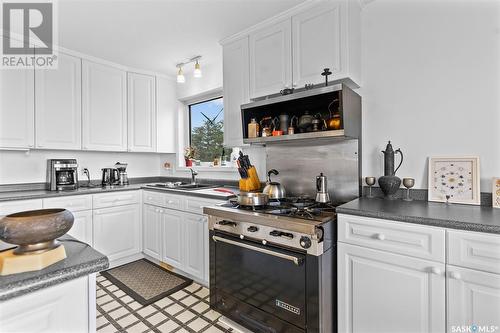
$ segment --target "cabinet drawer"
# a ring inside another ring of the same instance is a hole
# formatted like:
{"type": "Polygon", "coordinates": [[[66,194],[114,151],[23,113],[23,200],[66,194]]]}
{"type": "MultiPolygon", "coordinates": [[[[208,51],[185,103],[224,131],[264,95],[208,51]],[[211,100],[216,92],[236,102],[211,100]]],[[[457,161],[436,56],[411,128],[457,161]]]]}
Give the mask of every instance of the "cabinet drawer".
{"type": "Polygon", "coordinates": [[[221,203],[225,202],[224,201],[205,199],[195,198],[190,197],[186,198],[186,211],[190,213],[199,214],[203,214],[203,207],[208,206],[212,206],[221,203]]]}
{"type": "Polygon", "coordinates": [[[482,270],[494,273],[500,273],[500,236],[498,235],[473,232],[451,231],[447,231],[448,239],[448,263],[453,265],[476,269],[482,270]]]}
{"type": "Polygon", "coordinates": [[[158,206],[162,206],[163,208],[166,204],[166,198],[164,194],[164,193],[155,192],[151,191],[144,191],[143,194],[143,203],[158,206]]]}
{"type": "Polygon", "coordinates": [[[139,194],[140,196],[140,191],[130,191],[126,192],[118,192],[102,194],[94,195],[93,198],[93,209],[101,208],[132,204],[139,203],[140,199],[139,194]]]}
{"type": "Polygon", "coordinates": [[[72,212],[87,210],[92,210],[92,195],[80,195],[78,196],[72,196],[52,198],[43,199],[43,208],[64,208],[72,212]]]}
{"type": "Polygon", "coordinates": [[[0,203],[0,217],[3,216],[18,212],[32,210],[42,209],[43,205],[41,199],[35,199],[31,200],[9,201],[0,203]]]}
{"type": "Polygon", "coordinates": [[[338,241],[387,251],[441,262],[445,262],[445,230],[426,226],[418,226],[410,224],[356,216],[339,214],[338,219],[338,241]]]}

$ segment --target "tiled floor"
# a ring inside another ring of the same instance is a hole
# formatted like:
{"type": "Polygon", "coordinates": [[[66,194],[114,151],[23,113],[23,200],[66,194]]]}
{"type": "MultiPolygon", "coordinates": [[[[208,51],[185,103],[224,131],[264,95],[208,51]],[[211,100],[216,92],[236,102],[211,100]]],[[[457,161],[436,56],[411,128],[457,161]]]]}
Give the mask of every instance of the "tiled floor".
{"type": "Polygon", "coordinates": [[[179,333],[194,332],[212,333],[233,332],[230,328],[218,322],[220,314],[210,309],[208,297],[209,290],[195,283],[148,306],[143,307],[115,285],[99,274],[97,280],[97,332],[101,333],[110,332],[128,332],[132,333],[147,332],[174,332],[179,333]]]}

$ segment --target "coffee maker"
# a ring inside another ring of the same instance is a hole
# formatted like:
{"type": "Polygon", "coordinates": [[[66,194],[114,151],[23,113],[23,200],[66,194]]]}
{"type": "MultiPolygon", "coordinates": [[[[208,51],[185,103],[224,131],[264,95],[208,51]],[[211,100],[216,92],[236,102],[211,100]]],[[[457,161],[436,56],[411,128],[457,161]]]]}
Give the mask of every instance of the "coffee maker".
{"type": "Polygon", "coordinates": [[[118,184],[121,185],[128,185],[129,183],[128,176],[126,170],[128,164],[124,163],[117,162],[116,164],[115,162],[115,167],[118,171],[118,184]]]}
{"type": "Polygon", "coordinates": [[[316,177],[316,190],[317,190],[315,202],[323,204],[331,202],[330,201],[327,184],[327,177],[322,174],[324,173],[320,173],[320,175],[316,177]]]}
{"type": "Polygon", "coordinates": [[[49,159],[47,162],[47,181],[49,185],[49,189],[53,191],[74,190],[78,188],[78,176],[77,167],[78,167],[76,159],[49,159]]]}

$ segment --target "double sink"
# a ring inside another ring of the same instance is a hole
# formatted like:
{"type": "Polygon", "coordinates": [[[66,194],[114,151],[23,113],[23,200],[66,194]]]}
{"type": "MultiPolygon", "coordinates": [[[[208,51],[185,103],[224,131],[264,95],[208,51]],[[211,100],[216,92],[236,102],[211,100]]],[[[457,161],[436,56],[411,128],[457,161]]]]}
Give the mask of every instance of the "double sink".
{"type": "Polygon", "coordinates": [[[146,187],[158,189],[178,190],[182,190],[187,191],[205,189],[219,187],[216,185],[207,184],[193,183],[184,183],[180,182],[174,183],[166,182],[168,183],[160,183],[150,184],[146,185],[146,187]]]}

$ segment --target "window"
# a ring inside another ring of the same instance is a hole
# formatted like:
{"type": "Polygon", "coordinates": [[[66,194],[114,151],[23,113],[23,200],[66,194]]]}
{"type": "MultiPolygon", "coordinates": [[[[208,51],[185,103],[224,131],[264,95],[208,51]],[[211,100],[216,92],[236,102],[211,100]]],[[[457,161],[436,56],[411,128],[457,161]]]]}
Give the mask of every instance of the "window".
{"type": "MultiPolygon", "coordinates": [[[[217,159],[220,159],[223,153],[224,113],[222,96],[214,99],[204,101],[189,105],[190,142],[190,146],[194,148],[195,152],[195,160],[205,165],[209,164],[220,165],[219,161],[213,162],[217,159]]],[[[229,156],[232,149],[224,149],[224,155],[229,156]]]]}

